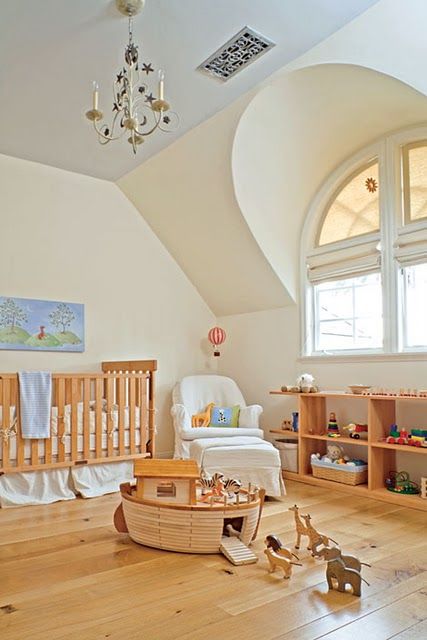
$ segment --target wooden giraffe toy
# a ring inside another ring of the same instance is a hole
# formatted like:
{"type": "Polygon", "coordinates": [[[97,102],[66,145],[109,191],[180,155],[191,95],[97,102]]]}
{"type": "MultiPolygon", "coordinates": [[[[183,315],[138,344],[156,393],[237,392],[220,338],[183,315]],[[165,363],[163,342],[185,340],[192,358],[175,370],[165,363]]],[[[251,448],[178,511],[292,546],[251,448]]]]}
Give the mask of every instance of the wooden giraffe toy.
{"type": "MultiPolygon", "coordinates": [[[[293,512],[294,514],[296,530],[296,539],[295,548],[298,549],[300,548],[301,536],[309,536],[308,531],[306,527],[303,523],[299,515],[299,508],[296,504],[292,507],[289,507],[288,511],[289,510],[293,512]]],[[[311,546],[307,546],[307,550],[311,550],[311,546]]],[[[310,540],[309,543],[310,545],[310,540]]]]}
{"type": "Polygon", "coordinates": [[[200,427],[206,427],[209,425],[211,418],[211,413],[215,403],[211,403],[207,405],[206,410],[192,416],[191,420],[193,428],[200,427]]]}
{"type": "Polygon", "coordinates": [[[321,545],[328,547],[330,541],[337,545],[339,544],[331,538],[326,535],[319,532],[315,529],[311,523],[311,517],[309,514],[300,516],[305,522],[307,534],[305,534],[309,536],[310,545],[311,546],[307,548],[311,548],[313,557],[320,557],[321,554],[319,553],[318,548],[321,545]]]}

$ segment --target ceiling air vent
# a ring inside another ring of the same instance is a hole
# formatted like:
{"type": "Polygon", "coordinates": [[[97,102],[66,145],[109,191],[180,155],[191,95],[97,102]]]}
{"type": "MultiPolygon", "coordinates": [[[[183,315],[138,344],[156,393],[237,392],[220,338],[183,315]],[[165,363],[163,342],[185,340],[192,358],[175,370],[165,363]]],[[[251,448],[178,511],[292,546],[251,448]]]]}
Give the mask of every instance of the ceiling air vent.
{"type": "Polygon", "coordinates": [[[273,47],[275,43],[248,27],[245,27],[200,65],[197,69],[215,77],[223,81],[227,81],[273,47]]]}

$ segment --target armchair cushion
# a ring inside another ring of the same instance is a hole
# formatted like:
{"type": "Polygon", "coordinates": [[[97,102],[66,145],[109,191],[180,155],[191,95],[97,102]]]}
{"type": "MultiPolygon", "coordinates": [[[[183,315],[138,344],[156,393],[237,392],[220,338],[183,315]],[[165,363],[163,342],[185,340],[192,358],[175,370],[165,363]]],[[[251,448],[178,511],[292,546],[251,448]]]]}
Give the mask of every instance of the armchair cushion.
{"type": "Polygon", "coordinates": [[[240,405],[236,405],[232,407],[223,407],[215,406],[212,408],[210,424],[207,426],[212,427],[216,427],[237,428],[239,424],[240,405]]]}

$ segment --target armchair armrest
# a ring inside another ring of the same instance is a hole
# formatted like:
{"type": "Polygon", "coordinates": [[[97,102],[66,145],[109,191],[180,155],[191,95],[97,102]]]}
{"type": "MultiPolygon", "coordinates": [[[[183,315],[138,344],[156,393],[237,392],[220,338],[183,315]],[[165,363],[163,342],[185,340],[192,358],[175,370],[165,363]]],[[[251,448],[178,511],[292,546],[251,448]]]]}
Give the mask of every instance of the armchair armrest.
{"type": "Polygon", "coordinates": [[[239,422],[239,427],[250,428],[259,428],[259,419],[264,409],[259,405],[249,405],[251,406],[241,407],[240,411],[239,422]]]}
{"type": "Polygon", "coordinates": [[[174,404],[171,409],[171,413],[173,420],[175,430],[178,435],[182,435],[182,432],[186,431],[191,430],[191,418],[189,413],[185,406],[181,404],[174,404]]]}

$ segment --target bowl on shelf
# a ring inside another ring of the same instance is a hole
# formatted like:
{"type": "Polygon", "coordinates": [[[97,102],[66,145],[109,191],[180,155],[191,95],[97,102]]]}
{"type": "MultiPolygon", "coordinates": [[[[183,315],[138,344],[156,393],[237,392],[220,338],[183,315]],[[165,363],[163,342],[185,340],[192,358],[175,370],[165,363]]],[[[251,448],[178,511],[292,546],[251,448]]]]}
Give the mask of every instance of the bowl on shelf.
{"type": "Polygon", "coordinates": [[[356,385],[349,385],[348,388],[350,389],[351,393],[358,395],[362,394],[370,390],[371,389],[371,385],[364,385],[358,384],[356,385]]]}

